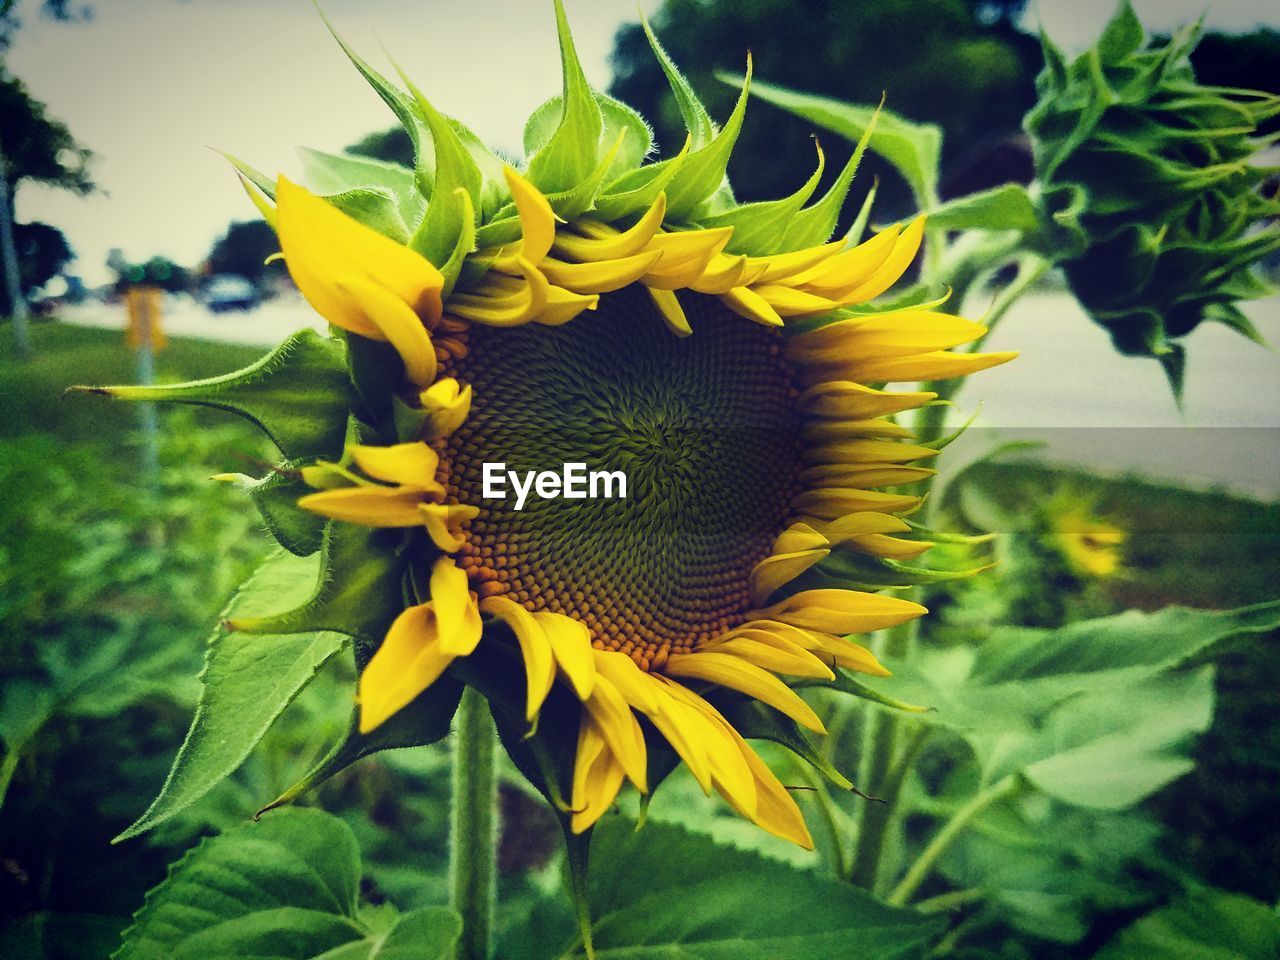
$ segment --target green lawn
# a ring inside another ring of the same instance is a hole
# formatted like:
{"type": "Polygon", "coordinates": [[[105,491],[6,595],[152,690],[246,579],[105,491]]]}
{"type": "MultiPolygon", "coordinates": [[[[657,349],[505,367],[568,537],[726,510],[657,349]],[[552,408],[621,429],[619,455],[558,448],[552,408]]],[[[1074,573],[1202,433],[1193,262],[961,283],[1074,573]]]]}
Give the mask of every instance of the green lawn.
{"type": "MultiPolygon", "coordinates": [[[[93,395],[63,395],[67,387],[75,384],[98,385],[137,382],[137,354],[126,346],[122,332],[69,326],[54,322],[32,325],[33,358],[22,362],[14,353],[11,331],[0,327],[0,438],[32,433],[46,433],[66,442],[89,443],[112,460],[132,453],[121,446],[132,443],[131,433],[138,422],[136,408],[93,395]]],[[[265,353],[261,349],[176,337],[156,358],[157,380],[177,381],[212,376],[240,368],[265,353]]],[[[225,415],[201,411],[200,422],[226,421],[225,415]]]]}

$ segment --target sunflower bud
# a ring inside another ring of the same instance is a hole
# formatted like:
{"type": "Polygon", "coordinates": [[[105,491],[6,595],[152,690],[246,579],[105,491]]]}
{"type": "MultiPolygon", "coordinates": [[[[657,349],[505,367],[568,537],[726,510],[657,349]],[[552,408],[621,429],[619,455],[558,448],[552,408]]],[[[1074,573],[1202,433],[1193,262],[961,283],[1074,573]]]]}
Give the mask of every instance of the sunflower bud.
{"type": "Polygon", "coordinates": [[[1221,321],[1258,341],[1260,337],[1236,304],[1270,292],[1251,270],[1260,258],[1280,247],[1280,232],[1273,226],[1258,230],[1259,222],[1280,212],[1280,201],[1264,197],[1259,187],[1271,171],[1250,163],[1266,141],[1256,137],[1259,124],[1280,112],[1280,99],[1264,93],[1197,84],[1188,56],[1199,40],[1199,24],[1180,30],[1164,45],[1150,45],[1129,3],[1125,0],[1095,46],[1070,63],[1047,38],[1043,40],[1046,65],[1037,80],[1039,103],[1027,116],[1026,127],[1032,139],[1043,210],[1055,227],[1051,242],[1074,294],[1095,321],[1106,328],[1120,353],[1159,358],[1178,394],[1184,360],[1182,346],[1174,342],[1205,320],[1221,321]]]}

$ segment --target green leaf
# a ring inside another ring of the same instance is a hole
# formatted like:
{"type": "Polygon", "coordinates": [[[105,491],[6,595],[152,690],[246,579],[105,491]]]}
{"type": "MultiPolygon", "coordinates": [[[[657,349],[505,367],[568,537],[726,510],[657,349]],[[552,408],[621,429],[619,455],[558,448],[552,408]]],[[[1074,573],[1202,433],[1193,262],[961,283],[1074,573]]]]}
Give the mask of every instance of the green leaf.
{"type": "Polygon", "coordinates": [[[277,812],[204,841],[171,868],[168,878],[149,893],[113,960],[245,960],[249,958],[321,958],[328,960],[410,960],[450,960],[462,926],[457,914],[442,907],[421,910],[399,917],[389,931],[371,929],[360,917],[357,898],[362,871],[360,853],[350,829],[337,818],[317,810],[296,809],[277,812]]]}
{"type": "Polygon", "coordinates": [[[716,126],[690,85],[664,50],[646,18],[641,14],[641,23],[651,48],[668,81],[684,123],[691,138],[691,149],[698,150],[710,143],[716,134],[716,126]]]}
{"type": "Polygon", "coordinates": [[[415,150],[415,176],[419,192],[424,196],[431,196],[435,177],[435,159],[431,146],[431,135],[416,111],[412,99],[396,87],[358,55],[336,31],[322,10],[317,10],[330,33],[354,66],[396,116],[410,137],[415,150]]]}
{"type": "MultiPolygon", "coordinates": [[[[835,231],[839,216],[857,170],[868,146],[878,118],[873,116],[872,122],[859,139],[849,160],[829,189],[819,201],[798,213],[789,225],[778,252],[788,252],[825,243],[835,231]]],[[[849,232],[848,242],[856,244],[864,231],[876,190],[874,182],[849,232]]]]}
{"type": "Polygon", "coordinates": [[[1066,802],[1110,807],[1123,806],[1132,797],[1149,792],[1183,771],[1186,765],[1174,747],[1207,724],[1208,680],[1198,673],[1169,675],[1169,671],[1228,637],[1280,628],[1280,601],[1227,611],[1208,611],[1171,607],[1154,614],[1134,612],[1071,624],[1057,631],[1021,628],[997,630],[979,649],[925,650],[908,662],[887,664],[895,673],[887,680],[867,678],[867,687],[936,708],[919,720],[959,732],[974,749],[986,778],[1028,768],[1060,753],[1068,756],[1038,766],[1034,775],[1045,789],[1066,802]],[[1111,765],[1132,767],[1132,779],[1125,780],[1125,770],[1089,770],[1107,756],[1111,765]]]}
{"type": "Polygon", "coordinates": [[[1271,960],[1280,954],[1280,923],[1273,908],[1243,895],[1210,889],[1197,890],[1184,898],[1146,915],[1118,934],[1095,956],[1095,960],[1147,960],[1153,956],[1169,960],[1271,960]]]}
{"type": "Polygon", "coordinates": [[[1017,230],[1028,234],[1040,228],[1036,208],[1026,188],[1020,184],[1010,183],[944,203],[928,212],[928,222],[931,227],[953,230],[979,229],[986,230],[1017,230]]]}
{"type": "Polygon", "coordinates": [[[727,253],[763,256],[779,252],[789,229],[797,215],[816,189],[824,169],[823,155],[819,149],[816,171],[793,195],[778,200],[744,204],[724,213],[702,218],[699,225],[705,228],[732,227],[733,233],[726,248],[727,253]]]}
{"type": "Polygon", "coordinates": [[[700,206],[724,184],[727,165],[741,128],[751,87],[752,65],[749,57],[740,95],[732,113],[719,133],[705,146],[691,151],[672,179],[667,189],[667,219],[674,221],[681,221],[692,217],[700,206]]]}
{"type": "MultiPolygon", "coordinates": [[[[899,171],[913,191],[919,209],[928,209],[936,198],[942,133],[936,125],[913,123],[887,110],[874,108],[801,92],[761,82],[752,89],[756,96],[857,142],[875,119],[876,125],[868,146],[899,171]]],[[[718,73],[717,78],[731,83],[727,76],[718,73]]]]}
{"type": "MultiPolygon", "coordinates": [[[[464,226],[457,214],[457,201],[453,192],[463,188],[471,197],[473,210],[484,209],[484,178],[457,126],[436,110],[401,70],[401,76],[415,100],[415,109],[428,126],[435,148],[435,182],[425,215],[409,242],[410,247],[441,268],[448,263],[464,230],[464,226]]],[[[446,284],[455,281],[457,276],[446,275],[446,284]]]]}
{"type": "Polygon", "coordinates": [[[360,223],[401,244],[407,243],[410,233],[396,200],[392,195],[381,189],[358,188],[322,197],[328,202],[343,213],[360,223]]]}
{"type": "Polygon", "coordinates": [[[331,521],[326,530],[320,554],[319,570],[313,577],[310,595],[301,600],[275,601],[273,613],[258,615],[237,613],[225,619],[231,630],[252,634],[283,634],[333,632],[352,638],[361,653],[380,644],[391,622],[403,609],[402,585],[405,562],[398,549],[404,535],[403,531],[369,529],[352,524],[331,521]]]}
{"type": "MultiPolygon", "coordinates": [[[[607,171],[607,176],[615,178],[639,168],[652,146],[652,131],[642,116],[629,106],[605,94],[592,91],[603,118],[601,142],[609,145],[617,142],[625,129],[617,154],[607,171]]],[[[534,154],[543,148],[554,134],[563,112],[563,95],[556,95],[539,106],[527,120],[524,131],[524,147],[526,154],[534,154]]]]}
{"type": "MultiPolygon", "coordinates": [[[[1022,763],[1039,755],[1024,767],[1024,775],[1042,791],[1067,804],[1097,809],[1122,809],[1136,803],[1194,767],[1192,760],[1175,748],[1207,729],[1212,719],[1213,703],[1212,667],[1205,667],[1193,672],[1159,676],[1116,692],[1080,696],[1061,705],[1049,715],[1042,731],[1019,758],[1022,763]]],[[[1000,775],[999,768],[988,775],[1000,775]]]]}
{"type": "Polygon", "coordinates": [[[284,463],[265,477],[260,479],[241,474],[224,475],[218,478],[233,482],[248,495],[258,509],[272,537],[289,552],[299,556],[308,556],[321,549],[326,521],[323,517],[297,507],[297,500],[302,496],[313,491],[303,483],[297,471],[300,464],[284,463]]]}
{"type": "MultiPolygon", "coordinates": [[[[241,633],[228,633],[220,628],[210,640],[201,679],[203,685],[193,721],[158,797],[138,820],[116,839],[121,841],[141,834],[196,802],[240,765],[295,696],[348,641],[337,632],[285,636],[253,636],[241,633]]],[[[267,560],[241,589],[223,615],[245,614],[305,597],[315,584],[318,560],[279,553],[267,560]]]]}
{"type": "Polygon", "coordinates": [[[425,201],[415,182],[413,172],[401,166],[375,159],[346,154],[332,154],[300,146],[298,153],[303,165],[304,177],[313,192],[323,195],[332,202],[331,194],[341,194],[357,189],[373,190],[391,198],[395,203],[401,223],[411,229],[419,222],[425,209],[425,201]]]}
{"type": "Polygon", "coordinates": [[[529,160],[527,176],[544,194],[563,193],[572,190],[591,176],[598,164],[603,125],[600,107],[587,82],[575,48],[562,3],[555,0],[555,10],[563,73],[562,107],[555,131],[529,160]]]}
{"type": "Polygon", "coordinates": [[[464,685],[447,675],[437,680],[428,690],[368,735],[360,734],[358,728],[358,713],[354,710],[346,736],[306,775],[263,809],[268,810],[289,803],[360,759],[380,751],[427,745],[440,741],[450,733],[452,720],[460,701],[464,685]]]}
{"type": "Polygon", "coordinates": [[[173,385],[143,386],[74,387],[70,390],[104,394],[121,399],[184,403],[221,409],[240,415],[262,430],[289,460],[336,459],[342,452],[351,394],[343,345],[307,329],[293,334],[261,360],[237,372],[213,378],[173,385]]]}
{"type": "MultiPolygon", "coordinates": [[[[637,830],[633,822],[619,817],[605,817],[594,830],[591,847],[589,896],[597,960],[737,960],[766,957],[770,960],[873,960],[922,956],[929,942],[943,929],[943,922],[912,911],[888,907],[858,888],[745,851],[716,844],[708,838],[668,824],[651,822],[637,830]]],[[[505,958],[526,956],[519,941],[527,935],[518,929],[500,944],[496,954],[505,958]]],[[[580,946],[564,955],[582,957],[580,946]]]]}

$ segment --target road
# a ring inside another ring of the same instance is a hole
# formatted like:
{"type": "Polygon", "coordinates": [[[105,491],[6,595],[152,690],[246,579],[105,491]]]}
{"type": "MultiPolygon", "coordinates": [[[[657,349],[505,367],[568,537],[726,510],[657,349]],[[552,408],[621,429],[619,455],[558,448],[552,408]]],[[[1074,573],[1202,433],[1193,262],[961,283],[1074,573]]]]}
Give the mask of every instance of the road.
{"type": "MultiPolygon", "coordinates": [[[[962,422],[982,403],[977,425],[956,445],[972,452],[996,441],[1033,439],[1047,444],[1035,457],[1109,473],[1139,473],[1197,488],[1217,487],[1266,499],[1280,499],[1280,355],[1256,345],[1221,325],[1204,324],[1186,340],[1189,356],[1183,413],[1178,412],[1160,369],[1154,361],[1121,357],[1114,352],[1104,331],[1089,321],[1069,295],[1040,291],[1023,299],[1007,316],[990,340],[989,349],[1022,351],[1018,360],[973,377],[961,394],[955,416],[962,422]]],[[[275,299],[251,312],[213,315],[186,298],[171,298],[165,309],[165,326],[170,335],[270,346],[304,325],[323,330],[325,325],[298,297],[275,299]]],[[[1247,311],[1269,342],[1280,345],[1280,297],[1251,304],[1247,311]]],[[[121,312],[96,305],[67,311],[64,321],[99,327],[120,327],[121,312]]]]}

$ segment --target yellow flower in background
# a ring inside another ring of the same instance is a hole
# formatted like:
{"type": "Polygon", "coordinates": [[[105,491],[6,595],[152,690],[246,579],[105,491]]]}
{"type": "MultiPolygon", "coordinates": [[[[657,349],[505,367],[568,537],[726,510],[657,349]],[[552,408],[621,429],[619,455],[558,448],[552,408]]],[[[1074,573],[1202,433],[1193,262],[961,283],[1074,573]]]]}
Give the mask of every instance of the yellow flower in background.
{"type": "MultiPolygon", "coordinates": [[[[462,124],[444,117],[407,81],[405,93],[347,50],[419,146],[417,170],[319,154],[330,193],[237,167],[280,240],[284,260],[301,293],[345,340],[350,381],[344,454],[294,465],[311,490],[298,505],[339,525],[385,531],[362,541],[379,562],[364,566],[347,554],[323,576],[317,597],[401,597],[377,643],[361,649],[357,733],[379,731],[479,653],[496,652],[520,682],[519,703],[503,706],[540,736],[549,703],[573,726],[553,732],[576,740],[564,808],[574,832],[586,831],[613,803],[625,781],[648,793],[655,751],[673,751],[705,791],[716,790],[742,816],[803,847],[813,845],[798,806],[729,718],[743,705],[761,704],[798,731],[825,732],[822,721],[794,685],[831,683],[858,690],[844,673],[889,673],[853,636],[903,624],[926,610],[880,590],[912,582],[909,562],[930,548],[908,521],[937,450],[918,444],[892,417],[933,401],[935,394],[885,385],[961,376],[1004,362],[1014,354],[955,351],[987,332],[979,323],[941,312],[919,292],[885,308],[872,303],[900,282],[920,251],[924,220],[886,226],[861,242],[866,209],[851,236],[830,240],[867,137],[825,195],[811,203],[824,163],[794,196],[767,203],[737,205],[723,174],[745,110],[751,69],[733,116],[717,129],[654,42],[685,110],[691,137],[674,157],[651,161],[648,127],[632,110],[588,88],[558,6],[565,92],[531,117],[522,164],[499,162],[462,124]],[[565,499],[539,493],[523,502],[484,496],[487,464],[522,475],[572,461],[626,475],[624,499],[565,499]],[[381,594],[365,588],[379,577],[397,578],[381,594]]],[[[231,626],[269,632],[283,621],[264,618],[231,626]]],[[[306,607],[289,624],[312,624],[306,607]]],[[[551,797],[558,774],[543,771],[551,797]]]]}
{"type": "Polygon", "coordinates": [[[1087,509],[1078,507],[1052,514],[1053,539],[1072,569],[1080,576],[1103,578],[1114,575],[1119,569],[1122,561],[1124,545],[1128,538],[1127,531],[1095,516],[1087,509]]]}

